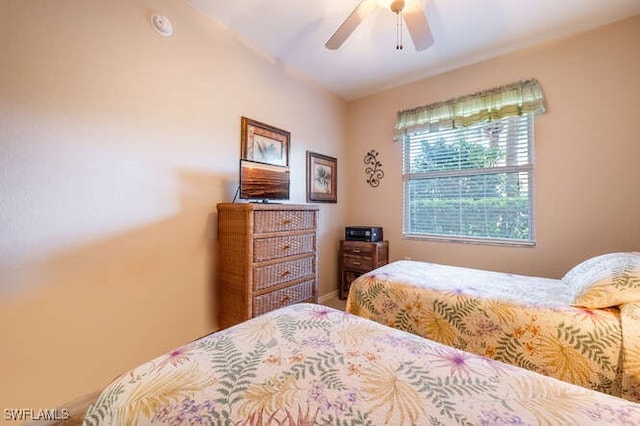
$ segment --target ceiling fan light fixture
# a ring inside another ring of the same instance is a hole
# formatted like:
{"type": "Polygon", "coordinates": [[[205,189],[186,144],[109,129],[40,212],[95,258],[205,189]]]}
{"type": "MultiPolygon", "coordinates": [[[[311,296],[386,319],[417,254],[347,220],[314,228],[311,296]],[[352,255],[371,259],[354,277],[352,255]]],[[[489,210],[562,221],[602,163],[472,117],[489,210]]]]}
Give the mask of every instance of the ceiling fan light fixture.
{"type": "Polygon", "coordinates": [[[400,14],[404,8],[405,4],[404,0],[395,0],[394,2],[393,0],[389,6],[390,10],[396,14],[400,14]]]}
{"type": "Polygon", "coordinates": [[[403,22],[404,22],[412,39],[416,51],[423,51],[430,47],[434,41],[428,22],[421,4],[421,0],[361,0],[356,7],[333,34],[325,44],[328,49],[333,50],[338,49],[363,20],[372,13],[378,7],[383,7],[394,12],[397,16],[397,39],[396,50],[403,50],[402,42],[403,22]]]}

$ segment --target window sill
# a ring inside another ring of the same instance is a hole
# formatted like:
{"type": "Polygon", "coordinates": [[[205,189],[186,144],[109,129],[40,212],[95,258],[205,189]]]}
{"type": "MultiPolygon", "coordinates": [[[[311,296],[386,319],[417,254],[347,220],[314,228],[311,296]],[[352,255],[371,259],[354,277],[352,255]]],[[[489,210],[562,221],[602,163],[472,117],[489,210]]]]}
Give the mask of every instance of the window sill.
{"type": "Polygon", "coordinates": [[[448,236],[425,235],[419,234],[403,233],[402,238],[404,239],[453,243],[474,244],[483,245],[504,246],[521,247],[532,248],[536,246],[536,241],[532,240],[525,240],[521,241],[501,239],[475,238],[468,238],[448,236]]]}

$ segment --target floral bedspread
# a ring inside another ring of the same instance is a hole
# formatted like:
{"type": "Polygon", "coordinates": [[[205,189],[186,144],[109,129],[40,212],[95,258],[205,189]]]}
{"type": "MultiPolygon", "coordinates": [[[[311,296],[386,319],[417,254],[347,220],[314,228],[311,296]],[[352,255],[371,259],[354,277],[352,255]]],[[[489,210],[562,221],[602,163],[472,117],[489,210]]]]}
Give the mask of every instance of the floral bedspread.
{"type": "Polygon", "coordinates": [[[640,404],[596,392],[462,351],[323,306],[307,304],[298,304],[274,311],[188,344],[123,374],[104,389],[100,397],[87,411],[84,424],[224,424],[261,425],[360,424],[364,425],[447,424],[615,424],[640,425],[640,404]]]}
{"type": "MultiPolygon", "coordinates": [[[[413,261],[399,261],[384,266],[360,277],[352,283],[347,305],[347,311],[362,317],[434,340],[447,345],[514,365],[568,382],[635,401],[640,401],[640,359],[640,330],[636,319],[634,325],[622,326],[620,308],[596,309],[577,308],[569,305],[566,284],[561,280],[523,276],[413,261]],[[623,357],[623,347],[628,351],[623,357]]],[[[640,312],[628,310],[626,322],[631,322],[640,312]]]]}

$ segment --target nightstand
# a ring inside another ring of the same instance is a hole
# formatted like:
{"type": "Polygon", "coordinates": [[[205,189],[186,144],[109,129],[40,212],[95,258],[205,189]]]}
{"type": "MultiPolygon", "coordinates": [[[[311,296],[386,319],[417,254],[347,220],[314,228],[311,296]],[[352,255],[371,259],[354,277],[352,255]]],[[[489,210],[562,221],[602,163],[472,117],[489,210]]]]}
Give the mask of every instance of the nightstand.
{"type": "Polygon", "coordinates": [[[340,292],[339,297],[343,300],[347,298],[351,284],[356,278],[365,273],[384,265],[388,263],[388,241],[372,242],[368,242],[345,240],[340,240],[339,271],[340,292]]]}

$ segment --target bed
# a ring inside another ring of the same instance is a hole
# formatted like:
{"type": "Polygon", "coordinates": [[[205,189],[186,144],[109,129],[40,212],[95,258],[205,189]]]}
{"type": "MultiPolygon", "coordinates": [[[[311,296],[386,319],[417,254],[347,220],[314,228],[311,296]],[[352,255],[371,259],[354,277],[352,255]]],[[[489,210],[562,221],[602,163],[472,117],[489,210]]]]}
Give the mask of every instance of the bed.
{"type": "Polygon", "coordinates": [[[640,404],[576,386],[516,367],[462,351],[331,308],[312,304],[298,304],[276,310],[197,340],[139,366],[117,378],[103,390],[99,398],[86,412],[84,424],[234,424],[245,425],[360,424],[364,425],[403,424],[611,424],[640,425],[640,404]]]}
{"type": "Polygon", "coordinates": [[[573,268],[561,279],[548,279],[413,261],[397,261],[365,274],[352,282],[346,309],[350,313],[460,349],[517,366],[581,386],[640,402],[640,253],[612,253],[590,259],[573,268]]]}

